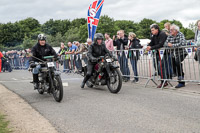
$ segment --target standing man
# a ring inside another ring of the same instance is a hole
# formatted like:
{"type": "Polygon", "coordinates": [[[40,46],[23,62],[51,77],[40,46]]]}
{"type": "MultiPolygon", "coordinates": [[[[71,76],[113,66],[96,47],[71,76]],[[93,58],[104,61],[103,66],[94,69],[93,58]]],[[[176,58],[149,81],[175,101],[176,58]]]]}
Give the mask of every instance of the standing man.
{"type": "Polygon", "coordinates": [[[88,38],[87,41],[88,46],[90,46],[92,43],[92,39],[88,38]]]}
{"type": "Polygon", "coordinates": [[[114,52],[113,40],[110,38],[110,34],[106,33],[105,34],[105,40],[106,38],[105,43],[106,47],[111,53],[114,52]]]}
{"type": "Polygon", "coordinates": [[[124,75],[123,80],[126,82],[130,80],[130,73],[128,65],[128,58],[127,60],[124,50],[125,50],[125,46],[126,48],[128,43],[128,38],[125,36],[124,31],[125,30],[119,30],[117,33],[117,40],[114,35],[113,37],[113,42],[114,46],[117,46],[117,50],[119,50],[118,54],[117,52],[118,56],[118,60],[120,65],[120,69],[123,75],[124,75]]]}
{"type": "MultiPolygon", "coordinates": [[[[66,54],[70,54],[71,56],[70,55],[71,62],[70,60],[71,64],[71,69],[74,69],[74,62],[75,56],[74,56],[76,49],[77,51],[77,46],[73,44],[70,42],[68,42],[69,51],[64,53],[66,54]]],[[[75,42],[74,41],[74,43],[75,43],[75,42]]]]}
{"type": "Polygon", "coordinates": [[[200,46],[200,20],[198,20],[197,23],[197,29],[195,33],[195,44],[198,46],[200,46]]]}
{"type": "Polygon", "coordinates": [[[80,44],[78,41],[74,44],[78,47],[77,48],[75,52],[76,57],[75,55],[76,59],[75,60],[75,64],[77,68],[79,73],[83,72],[82,71],[82,67],[81,56],[80,54],[82,54],[85,48],[84,49],[84,45],[80,44]]]}
{"type": "Polygon", "coordinates": [[[65,55],[65,52],[69,51],[68,50],[67,46],[66,48],[63,42],[61,42],[60,50],[58,52],[58,56],[60,56],[63,62],[63,72],[68,71],[69,71],[69,59],[68,55],[65,55]]]}
{"type": "Polygon", "coordinates": [[[173,51],[172,49],[172,53],[174,60],[174,64],[173,64],[175,68],[177,71],[177,72],[179,83],[175,88],[180,88],[185,86],[185,82],[180,80],[184,80],[184,75],[182,62],[185,58],[187,55],[187,51],[186,53],[185,48],[180,48],[178,47],[185,46],[186,44],[186,43],[185,39],[184,34],[179,31],[180,30],[178,26],[174,24],[172,25],[171,25],[170,29],[170,33],[171,33],[168,37],[166,41],[166,45],[169,47],[175,48],[174,49],[173,51]]]}
{"type": "MultiPolygon", "coordinates": [[[[151,40],[151,41],[147,47],[146,51],[147,50],[148,51],[152,50],[156,50],[156,61],[154,61],[154,63],[155,69],[157,64],[158,72],[158,73],[161,77],[161,79],[167,79],[169,78],[169,73],[166,71],[168,70],[165,66],[166,63],[163,63],[167,60],[165,58],[166,56],[161,60],[160,54],[158,50],[163,47],[165,42],[167,38],[167,36],[164,31],[160,31],[159,26],[156,24],[152,24],[150,27],[152,35],[151,40]]],[[[157,86],[157,88],[161,88],[162,86],[164,81],[162,80],[161,80],[161,84],[157,86]]],[[[168,84],[169,83],[165,82],[164,86],[165,88],[168,84]]]]}

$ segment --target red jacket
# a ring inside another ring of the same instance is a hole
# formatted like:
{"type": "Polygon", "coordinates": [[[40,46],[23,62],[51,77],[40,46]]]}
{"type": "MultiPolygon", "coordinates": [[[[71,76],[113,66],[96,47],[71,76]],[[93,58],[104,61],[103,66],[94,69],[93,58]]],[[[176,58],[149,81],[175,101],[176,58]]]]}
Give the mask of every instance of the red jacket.
{"type": "Polygon", "coordinates": [[[0,63],[1,61],[1,57],[2,59],[3,55],[0,51],[0,63]]]}

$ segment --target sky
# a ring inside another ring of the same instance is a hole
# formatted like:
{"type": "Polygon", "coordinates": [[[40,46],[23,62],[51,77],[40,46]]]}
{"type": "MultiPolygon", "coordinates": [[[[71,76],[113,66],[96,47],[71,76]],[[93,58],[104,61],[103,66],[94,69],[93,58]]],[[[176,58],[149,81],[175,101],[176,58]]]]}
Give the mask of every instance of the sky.
{"type": "MultiPolygon", "coordinates": [[[[105,0],[102,11],[102,15],[107,15],[115,20],[130,20],[136,22],[138,22],[145,18],[151,19],[159,22],[165,19],[171,20],[175,19],[181,21],[184,27],[188,27],[190,23],[196,23],[196,21],[200,19],[200,0],[152,0],[105,0]]],[[[14,22],[25,19],[29,17],[32,17],[38,20],[42,24],[50,19],[68,19],[72,20],[76,18],[87,18],[87,12],[89,5],[95,0],[0,0],[0,23],[14,22]]]]}

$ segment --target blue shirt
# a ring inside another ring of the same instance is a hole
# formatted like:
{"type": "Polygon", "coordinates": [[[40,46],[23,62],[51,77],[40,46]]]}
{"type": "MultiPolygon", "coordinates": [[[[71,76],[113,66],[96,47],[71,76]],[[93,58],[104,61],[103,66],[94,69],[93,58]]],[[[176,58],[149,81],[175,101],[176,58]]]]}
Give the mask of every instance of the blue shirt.
{"type": "Polygon", "coordinates": [[[72,44],[71,48],[70,46],[69,49],[72,53],[72,50],[76,51],[77,47],[76,45],[72,44]]]}

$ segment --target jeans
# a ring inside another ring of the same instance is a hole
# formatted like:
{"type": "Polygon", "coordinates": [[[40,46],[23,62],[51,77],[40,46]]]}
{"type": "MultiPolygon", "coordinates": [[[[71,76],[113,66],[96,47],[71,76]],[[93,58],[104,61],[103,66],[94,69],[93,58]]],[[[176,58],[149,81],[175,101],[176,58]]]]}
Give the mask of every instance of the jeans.
{"type": "Polygon", "coordinates": [[[80,55],[76,55],[75,58],[75,63],[76,67],[79,71],[82,70],[82,63],[80,57],[80,55]]]}
{"type": "Polygon", "coordinates": [[[87,57],[84,57],[83,60],[86,65],[88,64],[88,60],[87,57]]]}
{"type": "Polygon", "coordinates": [[[164,55],[161,61],[161,59],[158,54],[157,57],[158,55],[157,60],[158,58],[157,62],[158,66],[157,65],[158,71],[158,73],[161,77],[161,79],[171,79],[172,77],[171,61],[171,56],[169,55],[164,55]]]}
{"type": "Polygon", "coordinates": [[[63,72],[68,71],[69,71],[70,67],[69,66],[69,59],[64,59],[63,64],[63,72]]]}
{"type": "Polygon", "coordinates": [[[32,73],[35,74],[39,74],[39,70],[41,69],[41,65],[38,65],[34,68],[33,69],[32,73]]]}
{"type": "MultiPolygon", "coordinates": [[[[174,63],[173,66],[176,70],[178,77],[179,78],[183,80],[184,79],[184,75],[182,62],[185,58],[187,55],[180,54],[182,55],[174,57],[173,58],[174,63]]],[[[178,82],[181,83],[186,83],[184,82],[178,82]]]]}
{"type": "Polygon", "coordinates": [[[123,77],[129,80],[130,80],[130,77],[127,75],[130,75],[130,71],[128,65],[128,59],[127,59],[125,54],[123,51],[122,56],[118,55],[118,60],[120,65],[120,69],[123,75],[126,75],[123,77]]]}
{"type": "Polygon", "coordinates": [[[140,79],[136,76],[138,76],[137,67],[137,60],[135,59],[130,59],[131,65],[132,65],[132,69],[134,73],[135,80],[138,81],[140,79]]]}
{"type": "Polygon", "coordinates": [[[70,55],[70,57],[71,69],[74,70],[74,62],[75,56],[74,55],[70,55]]]}
{"type": "Polygon", "coordinates": [[[19,69],[19,58],[14,58],[14,67],[15,69],[19,69]]]}
{"type": "Polygon", "coordinates": [[[25,66],[26,69],[30,68],[29,67],[29,59],[26,59],[25,66]]]}

